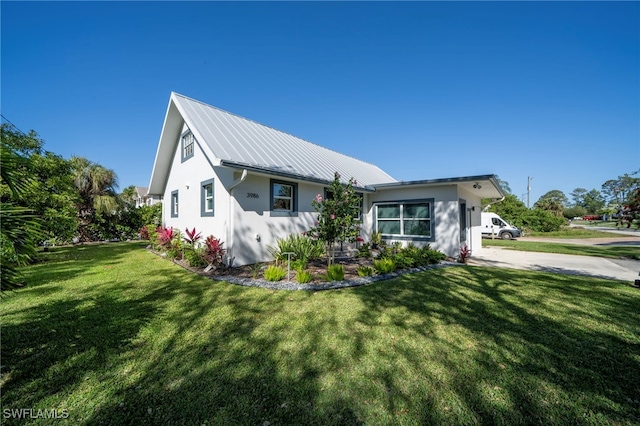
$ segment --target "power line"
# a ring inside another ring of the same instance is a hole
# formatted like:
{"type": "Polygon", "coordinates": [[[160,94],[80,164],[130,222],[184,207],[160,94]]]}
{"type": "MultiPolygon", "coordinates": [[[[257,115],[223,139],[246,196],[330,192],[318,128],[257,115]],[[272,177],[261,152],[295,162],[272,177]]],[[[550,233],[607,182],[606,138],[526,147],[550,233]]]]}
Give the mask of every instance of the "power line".
{"type": "Polygon", "coordinates": [[[10,120],[0,113],[0,117],[5,121],[8,123],[15,129],[23,135],[26,136],[28,136],[29,135],[24,132],[13,123],[10,120]]]}

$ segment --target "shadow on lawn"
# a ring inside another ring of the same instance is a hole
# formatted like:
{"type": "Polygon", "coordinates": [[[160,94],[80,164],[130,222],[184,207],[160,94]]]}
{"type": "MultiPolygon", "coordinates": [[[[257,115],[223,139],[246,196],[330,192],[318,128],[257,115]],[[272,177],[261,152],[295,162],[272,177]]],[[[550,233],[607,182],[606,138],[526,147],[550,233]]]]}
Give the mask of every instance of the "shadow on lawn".
{"type": "MultiPolygon", "coordinates": [[[[451,374],[455,397],[464,409],[473,413],[474,421],[485,424],[580,423],[590,416],[588,423],[602,421],[636,422],[640,420],[637,385],[640,380],[639,345],[620,339],[617,334],[591,330],[575,319],[582,317],[596,319],[604,324],[613,323],[631,336],[637,336],[640,331],[640,299],[610,291],[620,283],[607,282],[586,288],[578,278],[568,279],[562,276],[545,275],[545,281],[539,283],[525,278],[517,282],[500,280],[495,270],[474,267],[458,269],[459,274],[437,270],[421,274],[421,278],[406,276],[358,294],[367,307],[359,318],[364,323],[375,327],[380,312],[393,311],[400,307],[423,316],[425,322],[414,325],[403,323],[404,316],[398,315],[397,325],[429,339],[439,354],[435,357],[442,367],[451,374]],[[491,342],[487,347],[475,347],[473,342],[463,346],[458,341],[435,336],[433,325],[438,322],[461,327],[471,335],[479,336],[478,342],[491,342]],[[554,388],[582,399],[587,408],[574,401],[554,400],[554,388]],[[546,296],[550,292],[562,294],[555,304],[547,304],[546,296]],[[533,293],[516,291],[517,286],[539,286],[533,293]],[[503,400],[490,398],[491,390],[503,394],[503,400]],[[459,364],[459,353],[466,353],[467,364],[459,364]],[[559,315],[575,322],[560,322],[551,318],[559,315]],[[535,313],[529,308],[538,305],[542,308],[535,313]],[[583,306],[597,307],[588,311],[583,306]],[[526,299],[525,294],[530,294],[533,299],[526,299]],[[505,373],[512,377],[503,380],[505,373]]],[[[447,423],[447,417],[436,407],[441,395],[427,393],[424,397],[424,421],[428,424],[447,423]]],[[[397,347],[393,358],[417,361],[421,354],[414,348],[397,347]]],[[[377,374],[385,376],[385,368],[381,367],[377,374]]]]}
{"type": "MultiPolygon", "coordinates": [[[[310,334],[311,339],[296,348],[285,361],[290,371],[280,363],[276,349],[282,342],[276,326],[273,333],[257,331],[264,319],[279,309],[278,303],[287,303],[288,294],[255,290],[213,281],[190,274],[175,265],[163,261],[164,269],[147,271],[152,284],[138,292],[116,285],[109,291],[88,291],[86,297],[42,303],[17,313],[22,319],[18,325],[3,326],[3,362],[10,373],[3,386],[3,408],[21,408],[52,409],[49,400],[62,404],[69,399],[87,398],[92,402],[79,404],[88,411],[81,413],[70,410],[70,420],[75,424],[99,425],[104,424],[201,424],[207,420],[216,424],[292,424],[354,424],[358,417],[340,396],[319,397],[321,391],[316,380],[319,373],[312,358],[318,335],[310,334]],[[133,292],[126,298],[118,291],[133,292]],[[83,387],[93,393],[83,396],[83,387]]],[[[109,250],[109,262],[118,262],[138,247],[109,250]]],[[[73,278],[83,268],[96,263],[94,259],[79,257],[77,269],[65,269],[73,278]]],[[[43,295],[48,294],[44,281],[29,289],[43,295]]],[[[51,274],[62,280],[66,272],[58,272],[52,262],[51,274]]],[[[101,282],[95,285],[104,290],[115,283],[101,282]]],[[[307,314],[310,330],[314,320],[313,315],[307,314]]],[[[6,419],[7,425],[16,419],[6,419]]]]}
{"type": "MultiPolygon", "coordinates": [[[[546,275],[539,291],[522,292],[518,287],[539,285],[533,281],[540,273],[501,273],[477,267],[439,269],[359,288],[329,292],[282,292],[236,286],[199,277],[149,254],[149,264],[139,265],[148,279],[142,286],[114,275],[73,300],[51,300],[12,314],[21,318],[17,325],[3,325],[3,361],[11,373],[2,389],[4,408],[49,408],[41,401],[74,402],[86,412],[69,412],[74,424],[248,424],[302,424],[413,423],[436,424],[466,423],[509,424],[583,422],[582,405],[573,401],[551,400],[554,386],[569,395],[582,397],[596,420],[632,422],[639,416],[638,406],[625,401],[625,395],[637,399],[638,361],[633,357],[640,349],[602,331],[591,331],[578,322],[561,323],[535,311],[554,313],[573,308],[571,319],[593,316],[627,324],[628,334],[638,333],[639,300],[610,291],[617,284],[603,283],[586,289],[576,280],[546,275]],[[441,333],[458,329],[480,338],[471,342],[441,333]],[[583,312],[583,300],[600,300],[595,312],[583,312]],[[545,291],[557,292],[560,305],[546,303],[545,291]],[[491,397],[491,391],[503,396],[504,404],[491,397]],[[91,402],[76,403],[81,397],[91,402]]],[[[106,266],[126,260],[138,247],[132,245],[99,254],[106,266]]],[[[74,278],[96,264],[96,256],[89,252],[71,272],[74,278]]],[[[63,262],[51,265],[51,273],[68,266],[63,262]]]]}

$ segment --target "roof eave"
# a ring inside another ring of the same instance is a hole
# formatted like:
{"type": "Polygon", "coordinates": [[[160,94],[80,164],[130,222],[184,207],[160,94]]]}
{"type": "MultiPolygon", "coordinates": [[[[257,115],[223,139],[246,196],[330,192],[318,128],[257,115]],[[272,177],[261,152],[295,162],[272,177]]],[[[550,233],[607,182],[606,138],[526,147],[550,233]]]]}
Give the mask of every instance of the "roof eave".
{"type": "Polygon", "coordinates": [[[489,181],[501,198],[505,195],[495,175],[491,174],[492,175],[482,175],[462,177],[458,177],[426,180],[406,181],[393,182],[380,184],[371,185],[376,190],[381,190],[412,186],[432,186],[445,185],[462,184],[472,182],[489,181]]]}
{"type": "MultiPolygon", "coordinates": [[[[267,167],[262,167],[258,165],[253,165],[227,160],[220,160],[220,166],[238,169],[246,169],[246,170],[268,175],[285,178],[309,182],[324,185],[329,185],[333,182],[325,179],[318,178],[279,170],[275,170],[267,167]]],[[[353,186],[357,191],[366,192],[375,192],[375,189],[371,186],[353,186]]]]}

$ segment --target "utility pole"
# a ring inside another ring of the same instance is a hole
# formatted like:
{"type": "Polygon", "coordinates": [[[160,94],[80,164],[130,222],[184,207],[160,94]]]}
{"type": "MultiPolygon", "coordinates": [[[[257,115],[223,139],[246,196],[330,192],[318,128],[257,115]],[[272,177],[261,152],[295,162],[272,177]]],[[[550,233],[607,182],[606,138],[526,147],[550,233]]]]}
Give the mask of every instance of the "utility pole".
{"type": "Polygon", "coordinates": [[[530,200],[531,182],[532,178],[530,177],[528,177],[527,194],[527,208],[530,208],[530,200]]]}

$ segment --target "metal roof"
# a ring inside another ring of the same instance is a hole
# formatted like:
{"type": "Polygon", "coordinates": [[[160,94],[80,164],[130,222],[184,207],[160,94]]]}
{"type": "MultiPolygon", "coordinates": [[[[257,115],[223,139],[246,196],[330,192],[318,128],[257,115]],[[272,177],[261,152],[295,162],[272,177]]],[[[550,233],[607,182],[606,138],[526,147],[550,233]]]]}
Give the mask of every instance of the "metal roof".
{"type": "Polygon", "coordinates": [[[184,121],[202,147],[206,146],[213,158],[209,158],[213,164],[236,167],[247,166],[255,171],[319,182],[332,182],[337,171],[345,182],[350,178],[355,178],[358,187],[365,188],[378,183],[396,182],[396,180],[378,167],[357,159],[328,149],[283,132],[176,93],[172,92],[150,184],[150,193],[162,193],[170,159],[166,156],[173,155],[181,127],[177,120],[184,121]]]}

